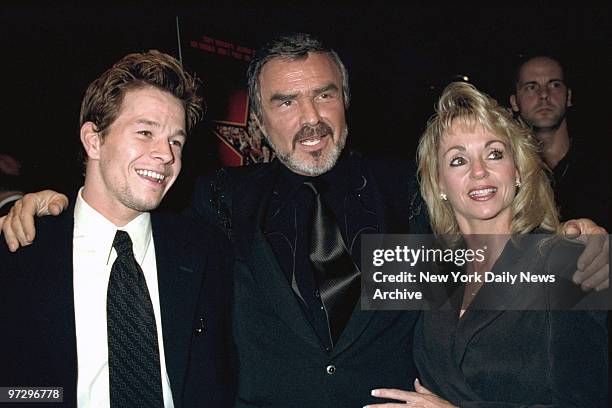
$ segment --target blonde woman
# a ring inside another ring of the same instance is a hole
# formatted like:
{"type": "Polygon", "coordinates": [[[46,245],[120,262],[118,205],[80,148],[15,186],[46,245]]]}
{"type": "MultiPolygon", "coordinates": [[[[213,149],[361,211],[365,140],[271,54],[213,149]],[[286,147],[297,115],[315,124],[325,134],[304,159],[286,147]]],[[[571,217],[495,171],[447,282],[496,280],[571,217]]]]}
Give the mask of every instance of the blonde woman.
{"type": "MultiPolygon", "coordinates": [[[[480,263],[472,262],[465,272],[552,269],[557,273],[571,275],[579,252],[575,244],[553,239],[560,226],[551,188],[529,130],[512,119],[511,113],[471,85],[464,83],[453,83],[444,90],[433,117],[421,139],[418,152],[421,193],[427,205],[434,234],[453,246],[459,236],[463,244],[472,249],[488,247],[488,256],[480,263]],[[553,241],[545,255],[541,252],[547,240],[553,241]],[[554,261],[560,253],[564,255],[564,262],[554,261]],[[532,233],[549,233],[546,238],[532,233]]],[[[605,312],[579,311],[551,311],[483,310],[483,298],[492,296],[491,288],[475,281],[461,288],[457,310],[424,312],[415,331],[414,354],[420,377],[415,383],[415,392],[390,389],[373,390],[374,396],[397,400],[403,403],[374,404],[368,407],[388,408],[410,404],[415,407],[607,407],[607,336],[605,312]]],[[[508,300],[520,299],[523,294],[509,290],[508,300]]]]}

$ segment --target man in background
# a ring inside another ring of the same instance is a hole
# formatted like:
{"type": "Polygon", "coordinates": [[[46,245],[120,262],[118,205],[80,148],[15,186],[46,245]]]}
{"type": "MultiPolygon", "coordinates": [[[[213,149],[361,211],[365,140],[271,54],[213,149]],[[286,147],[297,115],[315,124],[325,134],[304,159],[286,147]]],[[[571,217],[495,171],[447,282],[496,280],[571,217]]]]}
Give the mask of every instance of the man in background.
{"type": "MultiPolygon", "coordinates": [[[[601,143],[601,135],[580,134],[574,137],[570,137],[567,114],[572,105],[572,91],[568,85],[563,67],[558,60],[550,56],[538,55],[526,59],[518,67],[514,83],[514,92],[510,97],[510,103],[513,110],[523,120],[532,127],[535,136],[541,144],[541,155],[551,170],[552,184],[562,220],[572,219],[581,216],[590,218],[610,231],[610,198],[609,149],[601,143]]],[[[608,329],[612,331],[612,321],[608,312],[608,329]]],[[[609,337],[609,348],[612,346],[609,337]]]]}
{"type": "Polygon", "coordinates": [[[608,230],[610,226],[609,220],[610,212],[609,150],[601,144],[601,135],[590,135],[577,129],[570,135],[567,115],[569,108],[573,106],[572,91],[566,81],[564,70],[559,61],[549,56],[535,56],[526,60],[518,67],[514,87],[514,92],[510,97],[511,108],[532,128],[535,136],[541,145],[541,156],[552,171],[552,183],[562,220],[584,217],[591,219],[608,230]]]}

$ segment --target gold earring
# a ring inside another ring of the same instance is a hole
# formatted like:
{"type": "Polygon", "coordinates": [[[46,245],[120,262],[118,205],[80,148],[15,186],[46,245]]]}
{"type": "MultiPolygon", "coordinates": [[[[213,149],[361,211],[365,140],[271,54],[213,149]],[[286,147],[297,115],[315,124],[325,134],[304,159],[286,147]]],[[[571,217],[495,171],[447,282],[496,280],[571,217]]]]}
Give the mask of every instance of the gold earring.
{"type": "Polygon", "coordinates": [[[442,200],[447,201],[447,195],[444,193],[440,193],[440,196],[442,200]]]}

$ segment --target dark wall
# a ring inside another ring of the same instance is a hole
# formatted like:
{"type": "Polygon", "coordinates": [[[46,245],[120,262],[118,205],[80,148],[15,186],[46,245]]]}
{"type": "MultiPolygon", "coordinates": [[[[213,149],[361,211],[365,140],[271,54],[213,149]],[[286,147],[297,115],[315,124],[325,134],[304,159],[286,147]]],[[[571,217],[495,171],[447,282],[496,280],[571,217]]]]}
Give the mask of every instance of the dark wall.
{"type": "MultiPolygon", "coordinates": [[[[273,35],[287,31],[305,31],[317,34],[335,47],[345,61],[351,77],[353,101],[349,114],[350,142],[367,153],[412,155],[416,141],[442,88],[458,74],[467,75],[474,84],[506,103],[510,80],[517,55],[544,49],[562,53],[571,71],[575,105],[572,120],[581,122],[581,133],[597,140],[610,134],[608,99],[610,70],[609,59],[610,7],[550,7],[544,2],[534,2],[529,6],[498,8],[472,6],[464,1],[463,6],[412,6],[401,3],[381,5],[325,5],[283,6],[279,3],[253,6],[237,5],[217,7],[202,5],[174,7],[151,5],[143,6],[129,2],[121,6],[92,7],[59,5],[43,6],[12,4],[3,6],[0,18],[0,42],[2,53],[2,132],[0,150],[9,150],[22,157],[37,186],[51,186],[62,188],[78,182],[78,166],[75,159],[78,148],[78,114],[81,97],[88,84],[113,62],[130,52],[154,48],[178,55],[175,19],[201,23],[203,33],[214,33],[220,38],[247,37],[254,48],[273,35]]],[[[200,173],[215,165],[211,151],[196,151],[189,156],[205,157],[193,171],[200,173]]]]}
{"type": "Polygon", "coordinates": [[[81,99],[89,83],[121,57],[129,52],[154,48],[176,54],[177,46],[173,14],[154,9],[144,12],[133,5],[120,8],[84,8],[58,4],[50,6],[16,5],[4,6],[0,22],[0,48],[3,52],[2,65],[2,92],[4,99],[1,112],[4,127],[0,145],[0,151],[7,149],[15,152],[25,162],[25,170],[31,173],[35,186],[53,186],[65,188],[79,182],[80,168],[77,159],[79,144],[79,114],[81,99]]]}

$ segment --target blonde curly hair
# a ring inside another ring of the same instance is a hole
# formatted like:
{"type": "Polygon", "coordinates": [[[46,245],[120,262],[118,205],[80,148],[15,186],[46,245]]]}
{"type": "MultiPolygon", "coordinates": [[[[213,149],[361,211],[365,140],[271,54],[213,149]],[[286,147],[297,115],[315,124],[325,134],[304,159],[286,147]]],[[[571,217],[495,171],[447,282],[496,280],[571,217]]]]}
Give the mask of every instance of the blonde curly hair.
{"type": "Polygon", "coordinates": [[[461,233],[449,201],[440,200],[438,169],[438,151],[442,138],[448,133],[455,122],[468,126],[482,126],[489,132],[501,138],[509,148],[509,152],[520,175],[521,185],[511,204],[511,234],[525,234],[538,227],[557,232],[559,228],[559,220],[553,192],[546,172],[547,168],[540,157],[537,143],[530,129],[523,123],[514,119],[510,110],[498,105],[496,101],[488,95],[477,90],[473,85],[462,82],[453,82],[445,88],[436,107],[436,112],[428,122],[427,127],[420,140],[417,153],[418,169],[421,193],[427,205],[433,231],[438,236],[454,236],[461,233]]]}

